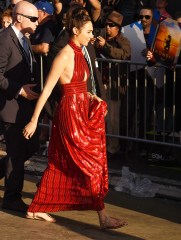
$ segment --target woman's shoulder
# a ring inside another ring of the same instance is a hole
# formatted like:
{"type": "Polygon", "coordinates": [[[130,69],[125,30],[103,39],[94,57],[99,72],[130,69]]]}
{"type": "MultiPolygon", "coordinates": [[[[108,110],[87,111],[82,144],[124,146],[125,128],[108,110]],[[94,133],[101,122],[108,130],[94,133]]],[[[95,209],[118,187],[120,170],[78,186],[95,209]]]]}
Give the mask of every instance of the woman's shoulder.
{"type": "Polygon", "coordinates": [[[74,52],[72,48],[67,44],[67,45],[58,52],[57,57],[60,58],[71,58],[69,57],[74,56],[74,52]]]}

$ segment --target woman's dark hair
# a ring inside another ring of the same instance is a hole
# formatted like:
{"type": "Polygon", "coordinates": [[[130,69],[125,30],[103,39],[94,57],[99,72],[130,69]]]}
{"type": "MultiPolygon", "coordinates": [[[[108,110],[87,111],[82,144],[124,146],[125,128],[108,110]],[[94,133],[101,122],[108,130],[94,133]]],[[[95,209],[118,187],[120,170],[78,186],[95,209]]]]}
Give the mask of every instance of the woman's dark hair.
{"type": "Polygon", "coordinates": [[[81,29],[87,22],[91,21],[91,19],[88,13],[84,7],[73,5],[66,14],[66,22],[65,26],[70,35],[70,37],[73,33],[73,28],[76,27],[77,29],[81,29]]]}

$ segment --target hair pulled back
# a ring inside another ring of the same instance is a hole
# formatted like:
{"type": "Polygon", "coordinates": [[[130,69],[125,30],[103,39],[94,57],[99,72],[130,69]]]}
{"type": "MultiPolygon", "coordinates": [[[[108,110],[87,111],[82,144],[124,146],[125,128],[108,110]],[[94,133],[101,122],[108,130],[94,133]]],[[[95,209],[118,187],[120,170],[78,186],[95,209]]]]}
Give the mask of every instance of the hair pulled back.
{"type": "Polygon", "coordinates": [[[91,21],[91,20],[90,16],[89,16],[87,11],[83,7],[79,6],[73,6],[73,7],[69,9],[69,10],[66,14],[66,22],[65,26],[70,36],[74,35],[73,34],[73,28],[75,27],[80,30],[87,22],[91,21]]]}

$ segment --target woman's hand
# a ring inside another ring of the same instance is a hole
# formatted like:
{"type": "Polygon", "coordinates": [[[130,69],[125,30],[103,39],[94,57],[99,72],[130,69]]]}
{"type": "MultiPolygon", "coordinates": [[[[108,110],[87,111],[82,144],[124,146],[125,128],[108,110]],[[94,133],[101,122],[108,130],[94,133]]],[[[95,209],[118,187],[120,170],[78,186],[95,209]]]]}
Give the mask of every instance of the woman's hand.
{"type": "MultiPolygon", "coordinates": [[[[93,94],[89,93],[92,99],[93,100],[97,100],[99,103],[103,101],[103,100],[96,95],[91,95],[93,94]]],[[[104,116],[106,116],[108,112],[106,109],[104,116]]]]}
{"type": "Polygon", "coordinates": [[[94,99],[98,101],[99,102],[104,101],[96,95],[92,95],[92,99],[94,99]]]}
{"type": "Polygon", "coordinates": [[[23,130],[23,134],[26,139],[30,139],[34,133],[37,127],[37,122],[30,121],[24,128],[23,130]]]}

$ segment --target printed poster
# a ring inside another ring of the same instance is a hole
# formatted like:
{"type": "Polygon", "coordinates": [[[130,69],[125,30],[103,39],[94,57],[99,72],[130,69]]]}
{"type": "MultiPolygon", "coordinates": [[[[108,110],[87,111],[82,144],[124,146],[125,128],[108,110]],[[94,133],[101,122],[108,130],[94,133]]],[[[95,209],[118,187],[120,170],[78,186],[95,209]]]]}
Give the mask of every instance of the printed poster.
{"type": "MultiPolygon", "coordinates": [[[[140,21],[138,21],[123,27],[122,30],[123,36],[125,36],[130,41],[131,47],[131,62],[136,63],[142,64],[146,64],[146,58],[143,54],[142,52],[146,49],[147,49],[145,39],[144,37],[142,25],[140,21]]],[[[137,69],[143,68],[143,65],[137,65],[137,67],[136,68],[135,64],[131,64],[130,69],[130,71],[134,71],[137,69]]]]}
{"type": "Polygon", "coordinates": [[[177,63],[178,57],[180,53],[181,43],[181,28],[180,24],[176,21],[170,18],[168,18],[161,16],[160,19],[154,38],[151,49],[152,49],[154,56],[157,62],[171,69],[175,69],[174,68],[177,63]]]}

